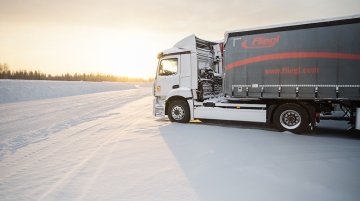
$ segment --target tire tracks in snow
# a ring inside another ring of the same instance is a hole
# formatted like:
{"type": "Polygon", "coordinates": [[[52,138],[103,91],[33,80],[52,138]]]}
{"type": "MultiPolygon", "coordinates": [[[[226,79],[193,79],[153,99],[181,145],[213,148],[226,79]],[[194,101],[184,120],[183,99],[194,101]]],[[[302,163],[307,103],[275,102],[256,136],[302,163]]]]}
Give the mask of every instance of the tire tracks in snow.
{"type": "MultiPolygon", "coordinates": [[[[30,168],[28,167],[42,161],[47,158],[52,156],[79,141],[89,137],[88,135],[82,135],[77,138],[73,139],[67,143],[63,144],[62,143],[60,147],[55,148],[55,150],[46,150],[52,148],[52,146],[59,143],[56,138],[51,144],[47,144],[44,146],[34,151],[32,151],[23,156],[15,161],[5,163],[4,166],[0,166],[0,169],[4,169],[10,166],[12,167],[12,171],[11,173],[7,173],[6,176],[0,178],[0,181],[4,180],[15,175],[20,171],[25,171],[30,168]],[[36,163],[32,160],[32,156],[40,152],[46,152],[46,154],[42,155],[41,156],[36,158],[36,163]],[[23,160],[27,159],[30,161],[25,162],[25,165],[19,166],[16,165],[23,160]],[[21,169],[19,170],[13,167],[21,167],[21,169]]],[[[63,136],[63,138],[70,136],[72,136],[83,133],[83,132],[96,127],[102,124],[105,120],[103,121],[95,124],[75,132],[69,133],[68,136],[63,136]]],[[[67,129],[55,133],[55,134],[59,134],[63,132],[66,132],[67,129]]]]}
{"type": "MultiPolygon", "coordinates": [[[[93,183],[97,177],[101,172],[103,168],[109,159],[110,155],[116,146],[117,145],[116,141],[113,142],[119,135],[124,134],[126,129],[131,127],[136,124],[141,120],[137,118],[133,118],[136,119],[129,124],[120,127],[121,131],[119,132],[114,132],[105,139],[86,157],[74,166],[55,183],[49,187],[47,191],[42,194],[37,200],[41,201],[44,200],[52,194],[57,190],[62,189],[69,181],[72,177],[74,175],[93,158],[107,145],[111,142],[114,143],[109,151],[106,156],[98,166],[95,173],[86,187],[79,197],[80,200],[84,198],[91,187],[93,183]]],[[[132,117],[136,117],[141,111],[137,111],[137,112],[130,115],[131,116],[121,117],[124,119],[128,119],[132,117]]]]}
{"type": "MultiPolygon", "coordinates": [[[[12,158],[7,159],[3,160],[0,164],[0,169],[4,170],[11,166],[11,172],[6,172],[6,175],[2,175],[0,172],[0,179],[1,183],[5,180],[21,172],[25,172],[32,166],[46,159],[46,158],[54,156],[57,153],[63,150],[77,142],[90,137],[89,134],[85,133],[77,138],[72,138],[75,136],[103,124],[108,121],[109,121],[108,116],[104,118],[106,116],[106,112],[105,115],[101,115],[102,120],[99,120],[99,118],[95,118],[89,121],[84,121],[64,129],[56,132],[51,135],[55,134],[55,138],[50,138],[51,142],[50,144],[46,141],[50,139],[43,139],[36,143],[36,144],[44,142],[44,146],[41,147],[35,150],[31,150],[30,152],[26,152],[18,157],[11,161],[12,158]],[[38,155],[39,152],[46,153],[36,158],[36,162],[35,164],[32,155],[38,155]],[[69,132],[69,130],[79,127],[85,124],[90,124],[74,131],[69,132]],[[64,144],[64,140],[67,140],[67,137],[72,137],[70,141],[69,141],[64,144]],[[61,145],[54,149],[54,145],[58,145],[56,144],[61,145]],[[22,163],[21,165],[18,163],[22,163]]],[[[138,98],[137,96],[131,97],[126,100],[122,102],[116,102],[116,105],[110,106],[105,111],[110,111],[112,109],[118,107],[119,104],[123,105],[132,102],[138,98]]],[[[117,119],[118,117],[116,116],[110,119],[117,119]]],[[[116,100],[116,98],[112,98],[112,100],[116,100]]],[[[95,137],[96,133],[92,133],[95,137]]],[[[130,94],[132,96],[135,94],[130,94]]],[[[114,114],[113,112],[109,114],[114,114]]]]}

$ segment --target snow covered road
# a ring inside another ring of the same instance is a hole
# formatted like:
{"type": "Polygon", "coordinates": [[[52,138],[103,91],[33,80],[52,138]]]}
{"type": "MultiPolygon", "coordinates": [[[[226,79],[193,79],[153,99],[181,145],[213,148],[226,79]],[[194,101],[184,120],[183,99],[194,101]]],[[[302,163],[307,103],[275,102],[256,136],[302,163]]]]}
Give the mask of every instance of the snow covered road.
{"type": "Polygon", "coordinates": [[[261,124],[241,124],[227,123],[205,124],[199,123],[181,124],[171,123],[167,120],[152,118],[152,98],[149,86],[140,88],[32,101],[0,104],[0,200],[118,200],[135,201],[152,200],[156,201],[189,200],[293,200],[314,200],[339,201],[360,199],[360,138],[347,136],[346,132],[340,129],[321,127],[311,136],[302,136],[274,131],[261,124]]]}

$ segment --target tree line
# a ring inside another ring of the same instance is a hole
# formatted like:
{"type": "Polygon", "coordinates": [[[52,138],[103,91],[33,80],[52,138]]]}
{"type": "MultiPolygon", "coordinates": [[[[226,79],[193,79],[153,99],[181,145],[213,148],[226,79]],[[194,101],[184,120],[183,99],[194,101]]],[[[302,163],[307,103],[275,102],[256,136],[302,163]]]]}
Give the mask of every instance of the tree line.
{"type": "Polygon", "coordinates": [[[8,64],[4,63],[0,63],[0,79],[13,79],[36,80],[47,80],[70,81],[90,81],[99,82],[103,81],[116,82],[150,82],[154,80],[150,78],[149,79],[137,78],[130,78],[126,76],[116,76],[107,74],[97,73],[92,73],[88,74],[82,73],[83,74],[77,73],[72,74],[68,73],[58,75],[54,75],[43,73],[39,71],[35,70],[36,71],[28,70],[11,70],[8,64]]]}

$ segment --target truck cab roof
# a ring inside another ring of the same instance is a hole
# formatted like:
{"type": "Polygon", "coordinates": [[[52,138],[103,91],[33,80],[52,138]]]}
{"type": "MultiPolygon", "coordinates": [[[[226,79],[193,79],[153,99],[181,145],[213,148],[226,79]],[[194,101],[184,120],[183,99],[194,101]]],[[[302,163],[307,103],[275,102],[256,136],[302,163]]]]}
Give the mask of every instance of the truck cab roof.
{"type": "Polygon", "coordinates": [[[172,48],[164,50],[164,51],[159,54],[161,56],[159,57],[176,54],[195,53],[197,52],[197,49],[206,49],[210,50],[212,45],[214,45],[218,44],[218,43],[201,39],[192,34],[192,35],[186,37],[175,44],[172,48]]]}

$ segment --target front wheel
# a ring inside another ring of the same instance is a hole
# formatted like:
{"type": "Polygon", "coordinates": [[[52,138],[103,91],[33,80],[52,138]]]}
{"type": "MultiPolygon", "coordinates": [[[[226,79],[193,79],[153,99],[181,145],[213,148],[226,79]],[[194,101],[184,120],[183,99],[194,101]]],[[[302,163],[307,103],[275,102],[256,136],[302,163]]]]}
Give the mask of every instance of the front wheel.
{"type": "Polygon", "coordinates": [[[287,103],[279,106],[276,110],[274,114],[273,119],[274,124],[279,130],[283,131],[287,130],[298,134],[305,132],[306,130],[309,126],[309,118],[307,113],[305,109],[302,107],[296,104],[291,103],[287,103]]]}
{"type": "Polygon", "coordinates": [[[176,101],[172,101],[169,105],[168,114],[170,121],[175,122],[182,123],[186,123],[190,121],[190,112],[189,107],[187,102],[183,100],[174,100],[176,101]]]}

